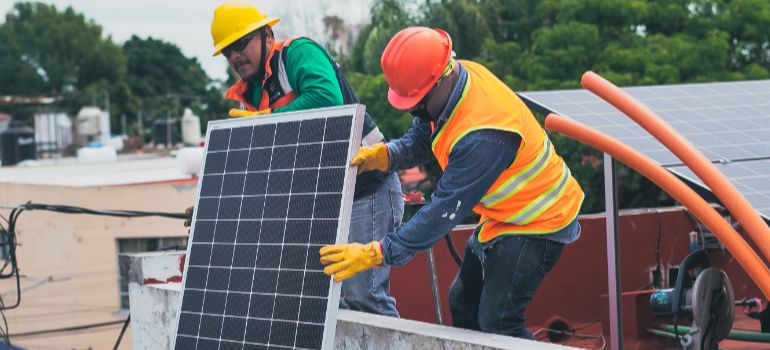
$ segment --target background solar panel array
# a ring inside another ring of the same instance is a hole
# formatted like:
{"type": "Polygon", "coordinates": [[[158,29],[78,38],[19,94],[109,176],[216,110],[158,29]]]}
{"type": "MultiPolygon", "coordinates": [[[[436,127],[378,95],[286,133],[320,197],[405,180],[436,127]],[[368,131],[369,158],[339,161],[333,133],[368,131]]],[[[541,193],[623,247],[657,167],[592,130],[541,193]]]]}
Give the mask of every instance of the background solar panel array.
{"type": "MultiPolygon", "coordinates": [[[[331,279],[323,274],[318,252],[321,246],[337,242],[339,226],[348,229],[349,215],[341,215],[341,206],[352,201],[352,186],[346,183],[351,143],[357,145],[360,140],[351,140],[357,122],[360,136],[361,117],[354,118],[355,108],[345,108],[349,115],[285,121],[280,117],[261,117],[248,121],[238,120],[210,123],[206,154],[196,206],[177,331],[175,349],[321,349],[330,303],[336,311],[339,292],[330,294],[331,279]]],[[[291,119],[297,119],[296,114],[286,114],[291,119]]]]}
{"type": "MultiPolygon", "coordinates": [[[[746,163],[770,158],[770,80],[692,84],[624,88],[622,89],[654,111],[691,142],[711,161],[730,163],[719,169],[730,169],[728,177],[741,191],[766,219],[770,219],[770,209],[766,201],[767,187],[758,188],[753,180],[755,172],[770,174],[770,165],[765,160],[752,165],[746,163]]],[[[581,122],[620,140],[668,168],[676,174],[690,178],[681,161],[642,128],[619,111],[587,90],[563,90],[559,91],[527,92],[519,94],[533,109],[555,113],[581,122]]],[[[692,181],[696,184],[703,185],[700,181],[692,181]]]]}
{"type": "MultiPolygon", "coordinates": [[[[716,166],[722,173],[726,175],[741,193],[750,194],[749,198],[753,207],[764,216],[768,219],[767,213],[770,213],[770,160],[759,160],[755,161],[739,162],[723,164],[716,164],[716,166]]],[[[676,166],[669,169],[689,181],[699,185],[704,188],[707,188],[703,182],[686,166],[676,166]]]]}

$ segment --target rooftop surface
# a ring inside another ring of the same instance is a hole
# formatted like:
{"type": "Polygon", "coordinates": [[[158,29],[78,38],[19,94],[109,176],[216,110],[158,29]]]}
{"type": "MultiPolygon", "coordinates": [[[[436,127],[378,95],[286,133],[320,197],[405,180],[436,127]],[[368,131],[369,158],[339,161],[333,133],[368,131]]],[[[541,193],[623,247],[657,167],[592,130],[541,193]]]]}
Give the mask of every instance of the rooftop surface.
{"type": "Polygon", "coordinates": [[[178,166],[175,158],[169,157],[132,157],[120,156],[116,162],[94,163],[79,163],[75,159],[45,160],[36,162],[29,166],[3,167],[0,171],[0,183],[73,187],[119,186],[174,181],[191,180],[192,175],[182,173],[178,166]]]}

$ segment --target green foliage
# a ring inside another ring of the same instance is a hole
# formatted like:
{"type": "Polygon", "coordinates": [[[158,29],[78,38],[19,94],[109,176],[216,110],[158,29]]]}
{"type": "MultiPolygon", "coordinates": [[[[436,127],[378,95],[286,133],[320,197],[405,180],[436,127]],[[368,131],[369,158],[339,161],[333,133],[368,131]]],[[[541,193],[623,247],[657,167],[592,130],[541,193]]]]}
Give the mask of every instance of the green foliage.
{"type": "Polygon", "coordinates": [[[479,54],[482,43],[485,38],[492,37],[493,34],[482,7],[481,2],[473,0],[444,0],[434,3],[428,3],[424,20],[424,25],[434,28],[441,28],[447,31],[453,39],[453,48],[459,57],[473,57],[479,54]]]}
{"type": "Polygon", "coordinates": [[[374,119],[381,130],[387,138],[396,138],[400,136],[408,129],[411,124],[412,118],[410,114],[406,112],[397,110],[390,106],[386,98],[382,97],[387,95],[388,86],[382,74],[376,75],[368,75],[356,72],[347,74],[347,77],[352,87],[362,104],[366,105],[368,111],[374,119]]]}
{"type": "MultiPolygon", "coordinates": [[[[374,61],[388,39],[382,36],[409,25],[422,25],[445,29],[452,35],[454,48],[460,58],[473,60],[483,64],[515,91],[579,88],[580,75],[588,70],[594,70],[620,86],[753,79],[767,79],[770,75],[770,1],[763,0],[443,0],[425,0],[417,13],[392,17],[385,30],[380,30],[377,24],[365,29],[352,53],[353,69],[366,75],[356,76],[356,89],[365,89],[365,80],[373,85],[381,71],[374,61]]],[[[604,211],[603,202],[602,161],[601,154],[586,146],[557,135],[550,135],[553,142],[586,192],[583,212],[604,211]]],[[[621,207],[638,207],[671,204],[672,200],[648,181],[629,169],[622,166],[618,172],[621,207]]],[[[390,108],[386,103],[386,87],[366,90],[367,101],[371,101],[368,110],[374,115],[388,115],[390,108]]],[[[388,125],[388,136],[401,135],[410,125],[405,122],[388,125]]],[[[402,10],[410,1],[387,0],[377,2],[402,10]]],[[[381,12],[373,11],[372,23],[380,23],[381,12]]]]}
{"type": "Polygon", "coordinates": [[[205,113],[199,102],[208,95],[207,86],[209,79],[196,59],[185,57],[176,45],[152,38],[143,39],[133,35],[124,45],[123,50],[128,58],[126,83],[137,99],[141,101],[140,105],[145,115],[149,118],[172,116],[177,117],[181,115],[184,107],[195,105],[195,113],[205,113]]]}
{"type": "MultiPolygon", "coordinates": [[[[62,109],[74,115],[83,105],[94,105],[104,108],[108,99],[113,120],[113,131],[120,131],[119,118],[124,115],[132,126],[140,112],[146,116],[180,116],[183,108],[190,106],[204,119],[225,113],[228,107],[219,90],[209,86],[210,80],[196,60],[184,56],[176,45],[151,38],[143,39],[134,36],[121,47],[113,42],[110,37],[104,37],[100,26],[69,7],[60,12],[54,5],[33,2],[16,3],[0,27],[0,94],[35,96],[52,95],[65,97],[62,109]]],[[[12,111],[19,117],[29,116],[34,109],[5,107],[4,111],[12,111]]]]}
{"type": "Polygon", "coordinates": [[[40,77],[32,80],[42,84],[36,93],[63,93],[84,88],[101,80],[114,81],[122,79],[125,75],[125,59],[119,47],[108,38],[102,38],[102,28],[69,7],[60,13],[55,6],[39,3],[17,3],[11,12],[6,15],[6,20],[0,31],[8,33],[3,37],[10,36],[16,48],[11,57],[3,57],[12,61],[21,62],[27,65],[24,75],[33,69],[40,77]]]}
{"type": "Polygon", "coordinates": [[[353,70],[369,74],[378,74],[381,72],[380,63],[380,58],[383,51],[392,36],[405,27],[411,24],[413,20],[405,10],[402,2],[398,0],[377,0],[373,6],[371,11],[372,15],[370,24],[363,29],[354,45],[354,50],[351,61],[351,67],[353,70]]]}

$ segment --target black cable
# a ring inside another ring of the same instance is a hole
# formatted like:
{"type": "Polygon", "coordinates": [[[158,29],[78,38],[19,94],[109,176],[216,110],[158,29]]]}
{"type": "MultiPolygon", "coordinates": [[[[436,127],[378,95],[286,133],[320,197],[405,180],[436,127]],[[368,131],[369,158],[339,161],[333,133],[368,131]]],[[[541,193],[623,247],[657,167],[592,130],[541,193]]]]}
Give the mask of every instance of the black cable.
{"type": "Polygon", "coordinates": [[[127,217],[145,217],[154,216],[178,219],[186,219],[190,217],[190,214],[180,213],[154,212],[127,210],[104,210],[100,211],[73,206],[61,205],[37,204],[29,202],[20,206],[22,208],[26,210],[44,210],[70,214],[84,214],[104,216],[127,217]]]}
{"type": "Polygon", "coordinates": [[[24,337],[42,335],[46,334],[68,332],[84,330],[94,328],[98,328],[121,324],[125,322],[124,320],[117,320],[115,321],[111,321],[70,327],[52,329],[33,331],[7,335],[10,337],[24,337]]]}
{"type": "MultiPolygon", "coordinates": [[[[0,330],[0,336],[7,346],[8,349],[13,349],[8,332],[8,327],[7,318],[1,308],[0,310],[0,316],[2,316],[3,324],[2,330],[0,330]]],[[[4,303],[2,299],[2,296],[0,296],[0,307],[4,308],[4,303]]]]}
{"type": "Polygon", "coordinates": [[[453,240],[450,232],[449,234],[445,235],[445,240],[449,251],[451,255],[459,267],[460,266],[461,266],[463,261],[457,250],[453,240]]]}
{"type": "Polygon", "coordinates": [[[130,314],[129,314],[124,323],[119,335],[113,348],[113,350],[117,350],[121,342],[123,336],[130,322],[130,314]]]}
{"type": "Polygon", "coordinates": [[[2,270],[0,270],[0,279],[15,277],[16,281],[16,292],[17,296],[15,304],[7,307],[4,303],[0,308],[1,311],[17,308],[20,304],[21,297],[20,276],[16,256],[16,245],[15,226],[19,216],[25,209],[14,208],[9,216],[9,222],[7,230],[5,233],[7,237],[9,248],[9,257],[6,261],[10,261],[11,271],[10,273],[6,274],[1,273],[8,264],[4,265],[2,270]]]}
{"type": "Polygon", "coordinates": [[[653,288],[659,289],[663,287],[662,284],[663,277],[662,274],[662,268],[661,255],[660,251],[661,245],[662,224],[660,216],[660,211],[656,208],[656,219],[657,227],[656,240],[655,251],[656,267],[653,273],[653,283],[652,281],[653,288]]]}
{"type": "Polygon", "coordinates": [[[12,349],[10,337],[19,337],[73,331],[106,326],[123,323],[123,327],[115,345],[115,350],[119,345],[130,321],[130,314],[125,321],[115,321],[71,327],[14,334],[9,334],[7,322],[4,311],[20,306],[21,296],[20,275],[16,255],[16,248],[17,244],[15,230],[16,224],[21,213],[26,210],[44,210],[68,214],[82,214],[121,217],[145,217],[154,216],[177,219],[188,219],[192,214],[178,213],[154,212],[127,210],[104,210],[100,211],[80,207],[63,205],[36,204],[31,202],[13,208],[7,218],[1,217],[8,227],[3,227],[0,221],[0,235],[3,239],[0,246],[8,246],[8,256],[6,261],[0,269],[0,279],[15,277],[16,281],[16,291],[17,297],[14,305],[7,306],[0,295],[0,315],[4,324],[0,328],[0,340],[4,341],[8,347],[12,349]],[[10,272],[5,271],[10,266],[10,272]]]}

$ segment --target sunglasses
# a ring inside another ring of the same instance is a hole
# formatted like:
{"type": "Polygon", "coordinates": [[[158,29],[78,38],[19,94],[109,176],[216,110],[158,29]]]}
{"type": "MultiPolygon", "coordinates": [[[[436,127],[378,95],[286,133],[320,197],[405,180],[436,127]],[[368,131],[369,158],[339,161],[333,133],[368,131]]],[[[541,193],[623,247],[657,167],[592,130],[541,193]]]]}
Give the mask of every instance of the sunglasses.
{"type": "Polygon", "coordinates": [[[229,57],[234,51],[239,52],[243,51],[248,44],[254,37],[258,35],[259,30],[250,33],[242,37],[236,41],[224,48],[222,52],[225,57],[229,57]]]}

